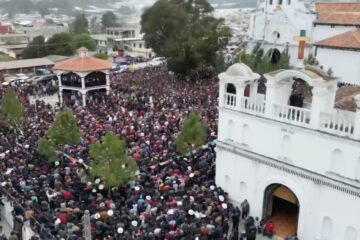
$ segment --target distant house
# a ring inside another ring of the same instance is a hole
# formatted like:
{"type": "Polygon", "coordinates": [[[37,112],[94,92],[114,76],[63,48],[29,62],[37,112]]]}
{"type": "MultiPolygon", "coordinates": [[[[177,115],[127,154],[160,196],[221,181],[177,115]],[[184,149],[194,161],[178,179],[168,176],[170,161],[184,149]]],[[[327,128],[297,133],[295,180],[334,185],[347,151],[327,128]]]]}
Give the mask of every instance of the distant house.
{"type": "Polygon", "coordinates": [[[12,25],[8,24],[0,23],[0,34],[5,34],[9,33],[13,31],[12,25]]]}

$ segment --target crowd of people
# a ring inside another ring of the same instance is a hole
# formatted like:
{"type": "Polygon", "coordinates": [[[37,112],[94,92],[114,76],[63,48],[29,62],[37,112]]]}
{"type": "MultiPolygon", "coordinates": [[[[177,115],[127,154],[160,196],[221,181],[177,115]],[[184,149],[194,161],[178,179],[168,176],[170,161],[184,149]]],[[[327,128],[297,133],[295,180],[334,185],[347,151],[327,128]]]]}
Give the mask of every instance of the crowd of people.
{"type": "MultiPolygon", "coordinates": [[[[8,192],[15,199],[14,214],[20,225],[24,220],[30,220],[34,231],[39,233],[38,239],[55,239],[78,240],[84,239],[87,232],[92,235],[92,239],[171,239],[175,240],[186,239],[238,239],[245,236],[250,240],[256,238],[256,232],[260,229],[259,221],[249,216],[250,206],[246,200],[238,207],[229,202],[228,194],[214,183],[216,154],[214,150],[217,133],[217,117],[218,79],[214,75],[203,81],[179,80],[177,76],[161,70],[144,69],[133,72],[126,72],[111,76],[111,92],[100,101],[96,98],[85,107],[70,106],[77,118],[82,137],[80,145],[66,145],[54,163],[37,154],[36,144],[54,120],[55,111],[50,105],[38,104],[37,108],[31,106],[26,98],[27,91],[19,90],[21,100],[27,109],[23,135],[16,135],[12,131],[0,133],[0,152],[1,190],[8,192]],[[139,168],[137,178],[118,188],[107,189],[103,178],[91,179],[89,172],[90,160],[88,154],[89,143],[99,142],[102,136],[109,131],[113,131],[127,142],[128,153],[137,163],[139,168]],[[179,133],[181,122],[192,111],[197,111],[208,128],[207,143],[185,156],[177,155],[173,137],[179,133]],[[245,223],[245,233],[240,233],[238,227],[242,218],[245,223]],[[90,225],[84,224],[87,210],[90,218],[90,225]]],[[[13,237],[21,240],[21,230],[15,227],[13,237]]]]}

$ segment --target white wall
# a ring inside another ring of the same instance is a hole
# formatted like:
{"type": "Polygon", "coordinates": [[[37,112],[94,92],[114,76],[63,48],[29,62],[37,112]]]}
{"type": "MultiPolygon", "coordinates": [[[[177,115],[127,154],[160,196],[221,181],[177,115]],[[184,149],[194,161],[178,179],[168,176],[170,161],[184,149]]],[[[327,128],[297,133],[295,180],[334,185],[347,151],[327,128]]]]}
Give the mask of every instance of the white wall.
{"type": "MultiPolygon", "coordinates": [[[[353,196],[328,187],[319,185],[312,182],[251,160],[223,149],[217,147],[216,183],[225,189],[229,190],[230,197],[237,205],[246,198],[250,204],[250,215],[262,217],[264,192],[267,186],[276,183],[283,184],[292,190],[298,198],[300,204],[300,208],[298,228],[298,235],[300,239],[309,240],[350,240],[348,234],[354,234],[354,232],[349,233],[349,229],[354,230],[359,237],[360,229],[360,223],[359,219],[360,207],[360,199],[353,196]],[[332,223],[332,227],[329,232],[322,233],[323,219],[327,217],[332,223]],[[326,233],[331,237],[325,238],[326,233]],[[228,175],[226,185],[225,184],[225,179],[228,175]]],[[[261,138],[266,136],[271,134],[262,134],[261,138]]],[[[267,143],[271,146],[276,146],[276,144],[267,143]]],[[[258,142],[260,138],[256,138],[255,141],[258,142]]],[[[357,238],[351,240],[357,240],[357,238]]]]}
{"type": "Polygon", "coordinates": [[[314,50],[316,53],[316,57],[321,65],[323,66],[326,72],[330,66],[333,72],[333,76],[341,78],[338,81],[360,85],[360,51],[350,51],[338,49],[323,48],[317,47],[317,51],[315,46],[314,50]]]}
{"type": "Polygon", "coordinates": [[[354,26],[339,26],[335,25],[332,27],[329,25],[314,25],[312,29],[312,37],[311,42],[315,42],[344,33],[350,31],[356,30],[356,27],[354,26]]]}
{"type": "MultiPolygon", "coordinates": [[[[307,169],[322,175],[328,175],[334,173],[347,178],[355,180],[358,174],[358,160],[360,156],[360,143],[356,141],[334,136],[309,129],[302,128],[268,119],[258,117],[235,111],[219,108],[219,129],[218,140],[225,141],[229,138],[228,133],[232,132],[233,141],[240,146],[246,144],[246,149],[264,156],[283,161],[301,168],[307,169]],[[246,142],[242,142],[242,129],[245,124],[248,125],[246,142]],[[340,159],[336,153],[335,150],[339,150],[343,153],[340,159]],[[290,144],[284,144],[284,138],[290,139],[290,144]],[[229,121],[232,121],[232,129],[228,129],[229,121]],[[334,169],[338,161],[342,162],[334,169]],[[288,149],[282,149],[284,145],[288,149]]],[[[360,187],[360,182],[352,182],[360,187]]]]}

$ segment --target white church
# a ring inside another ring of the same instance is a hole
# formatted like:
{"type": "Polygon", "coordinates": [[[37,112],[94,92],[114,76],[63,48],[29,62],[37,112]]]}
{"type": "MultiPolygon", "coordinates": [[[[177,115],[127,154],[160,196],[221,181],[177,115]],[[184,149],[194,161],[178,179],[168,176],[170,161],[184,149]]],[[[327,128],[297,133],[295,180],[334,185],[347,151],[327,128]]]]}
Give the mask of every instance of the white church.
{"type": "Polygon", "coordinates": [[[294,67],[303,68],[303,60],[311,53],[315,56],[325,71],[331,68],[333,75],[339,78],[339,82],[360,85],[360,2],[355,3],[316,3],[312,5],[307,2],[299,0],[266,0],[258,5],[259,10],[251,14],[249,28],[246,39],[248,50],[251,50],[259,42],[267,54],[279,53],[287,49],[290,56],[290,64],[294,67]]]}
{"type": "Polygon", "coordinates": [[[250,215],[274,221],[276,234],[282,238],[297,233],[300,240],[360,240],[360,90],[338,100],[339,92],[337,85],[337,80],[318,68],[312,67],[296,70],[280,70],[266,74],[266,94],[258,92],[260,76],[243,63],[237,63],[219,75],[220,82],[219,101],[219,130],[217,144],[216,183],[227,191],[231,200],[238,205],[246,198],[250,204],[250,215]],[[335,101],[353,103],[351,111],[341,109],[335,101]],[[311,92],[309,98],[306,94],[306,90],[311,92]]]}

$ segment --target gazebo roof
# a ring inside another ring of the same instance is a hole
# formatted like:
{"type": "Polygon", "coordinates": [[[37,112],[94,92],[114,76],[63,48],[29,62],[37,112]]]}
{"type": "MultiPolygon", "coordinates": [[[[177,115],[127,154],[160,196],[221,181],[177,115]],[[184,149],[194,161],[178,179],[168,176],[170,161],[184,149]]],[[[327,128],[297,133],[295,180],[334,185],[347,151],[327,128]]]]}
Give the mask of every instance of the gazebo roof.
{"type": "Polygon", "coordinates": [[[57,70],[69,71],[78,72],[90,72],[94,71],[107,70],[111,69],[112,65],[111,61],[99,59],[91,56],[78,56],[56,63],[53,70],[57,70]]]}
{"type": "Polygon", "coordinates": [[[235,63],[227,69],[228,70],[220,74],[219,75],[220,80],[222,79],[228,81],[234,81],[245,82],[255,80],[260,78],[260,75],[256,73],[253,72],[246,64],[242,63],[235,63]]]}

